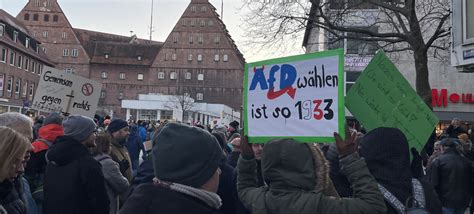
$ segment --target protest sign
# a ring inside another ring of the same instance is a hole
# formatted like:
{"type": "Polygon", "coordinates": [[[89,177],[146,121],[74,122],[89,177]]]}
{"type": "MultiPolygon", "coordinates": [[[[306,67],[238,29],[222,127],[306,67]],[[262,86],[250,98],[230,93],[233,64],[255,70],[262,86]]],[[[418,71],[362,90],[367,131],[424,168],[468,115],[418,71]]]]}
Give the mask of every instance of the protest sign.
{"type": "Polygon", "coordinates": [[[44,66],[34,98],[33,103],[31,107],[34,109],[47,112],[51,112],[55,111],[70,114],[79,114],[93,118],[95,114],[101,90],[101,84],[95,81],[71,74],[65,72],[60,70],[45,66],[44,66]]]}
{"type": "Polygon", "coordinates": [[[345,114],[344,109],[344,82],[343,69],[344,65],[343,50],[328,51],[268,60],[245,65],[244,90],[245,134],[249,136],[250,143],[262,143],[275,138],[293,138],[301,142],[334,142],[333,132],[338,132],[344,137],[345,114]]]}
{"type": "Polygon", "coordinates": [[[400,129],[405,135],[409,143],[410,147],[416,147],[420,152],[427,140],[429,138],[438,122],[437,118],[402,75],[396,67],[382,51],[379,51],[374,57],[347,94],[345,98],[346,106],[355,117],[368,131],[378,127],[392,127],[400,129]]]}

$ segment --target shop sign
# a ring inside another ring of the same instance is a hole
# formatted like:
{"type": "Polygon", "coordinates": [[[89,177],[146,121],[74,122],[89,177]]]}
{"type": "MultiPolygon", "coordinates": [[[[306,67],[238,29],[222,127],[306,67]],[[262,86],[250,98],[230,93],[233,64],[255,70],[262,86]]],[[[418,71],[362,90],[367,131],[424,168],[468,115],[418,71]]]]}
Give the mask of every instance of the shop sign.
{"type": "Polygon", "coordinates": [[[447,107],[448,105],[448,100],[450,104],[451,103],[459,103],[474,104],[474,100],[473,93],[458,93],[454,92],[448,93],[448,89],[439,89],[441,90],[436,89],[432,89],[432,106],[435,107],[447,107]]]}

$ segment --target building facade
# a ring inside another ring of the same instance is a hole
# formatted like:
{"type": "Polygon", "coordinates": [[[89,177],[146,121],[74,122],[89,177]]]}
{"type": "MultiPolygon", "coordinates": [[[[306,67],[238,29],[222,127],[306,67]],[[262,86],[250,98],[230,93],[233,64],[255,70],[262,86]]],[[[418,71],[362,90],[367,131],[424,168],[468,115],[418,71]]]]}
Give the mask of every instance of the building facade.
{"type": "Polygon", "coordinates": [[[14,17],[0,9],[0,113],[12,111],[25,113],[33,99],[42,69],[44,65],[50,66],[54,65],[48,59],[41,48],[41,43],[34,38],[26,27],[14,17]]]}
{"type": "Polygon", "coordinates": [[[220,19],[214,7],[206,0],[192,0],[166,40],[161,42],[139,39],[134,36],[129,37],[73,28],[56,0],[30,0],[17,17],[29,30],[33,32],[34,37],[42,42],[47,56],[55,63],[57,68],[98,81],[103,84],[98,110],[100,114],[112,114],[118,117],[126,117],[126,110],[121,108],[121,101],[127,99],[138,99],[139,94],[157,93],[173,95],[188,94],[198,102],[215,103],[225,104],[235,109],[240,109],[242,104],[243,72],[245,60],[228,33],[224,24],[220,19]]]}
{"type": "MultiPolygon", "coordinates": [[[[432,89],[433,100],[432,105],[433,110],[440,120],[437,128],[439,134],[445,127],[447,127],[453,118],[460,118],[465,129],[474,128],[474,73],[458,72],[459,68],[453,67],[449,61],[449,52],[445,52],[444,61],[430,56],[428,65],[429,71],[429,82],[432,89]]],[[[306,29],[303,45],[308,53],[327,50],[337,48],[344,48],[345,52],[345,74],[346,92],[353,85],[373,56],[376,50],[376,45],[362,41],[346,39],[336,42],[335,43],[325,30],[313,27],[310,20],[306,29]]],[[[406,51],[388,55],[413,88],[415,88],[416,75],[413,54],[406,51]]],[[[364,14],[366,27],[371,26],[370,13],[378,14],[376,8],[360,8],[356,9],[351,9],[353,13],[360,13],[364,14]]],[[[347,21],[355,26],[362,26],[356,19],[354,22],[347,21]]],[[[329,9],[337,9],[337,6],[333,7],[330,6],[329,9]]],[[[346,115],[351,116],[350,112],[346,111],[346,115]]],[[[374,21],[376,16],[374,15],[374,21]]]]}

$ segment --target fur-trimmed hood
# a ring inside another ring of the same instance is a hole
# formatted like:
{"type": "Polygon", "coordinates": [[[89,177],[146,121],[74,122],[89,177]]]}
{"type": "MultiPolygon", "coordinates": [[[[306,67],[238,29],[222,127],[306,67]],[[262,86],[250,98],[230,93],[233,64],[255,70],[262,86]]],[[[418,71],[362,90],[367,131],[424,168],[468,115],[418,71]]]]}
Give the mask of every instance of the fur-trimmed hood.
{"type": "Polygon", "coordinates": [[[299,143],[292,139],[280,139],[276,140],[273,140],[266,144],[263,151],[262,162],[262,169],[265,182],[269,185],[271,189],[294,190],[316,191],[317,192],[321,191],[328,196],[338,196],[336,191],[329,177],[329,164],[328,162],[319,148],[311,144],[303,143],[299,143]]]}

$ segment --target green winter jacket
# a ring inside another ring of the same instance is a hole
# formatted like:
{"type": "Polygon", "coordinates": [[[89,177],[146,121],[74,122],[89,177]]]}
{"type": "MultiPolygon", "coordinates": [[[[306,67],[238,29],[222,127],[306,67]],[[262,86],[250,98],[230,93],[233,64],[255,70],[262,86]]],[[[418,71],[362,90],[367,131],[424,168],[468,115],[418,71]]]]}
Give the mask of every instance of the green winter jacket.
{"type": "MultiPolygon", "coordinates": [[[[340,160],[341,172],[346,175],[354,191],[353,198],[340,198],[324,195],[321,190],[315,190],[316,183],[315,174],[320,172],[315,172],[318,166],[314,166],[315,161],[307,147],[290,144],[273,144],[269,143],[265,145],[262,161],[262,169],[265,180],[268,186],[256,188],[256,162],[253,156],[244,157],[240,157],[238,163],[238,183],[237,185],[239,196],[243,204],[254,214],[276,214],[280,213],[285,214],[311,214],[309,213],[328,214],[348,213],[353,214],[362,213],[366,214],[377,213],[386,213],[386,209],[384,199],[377,186],[377,183],[368,170],[364,159],[359,157],[358,154],[351,154],[340,160]]],[[[300,145],[305,144],[296,143],[300,145]]]]}

